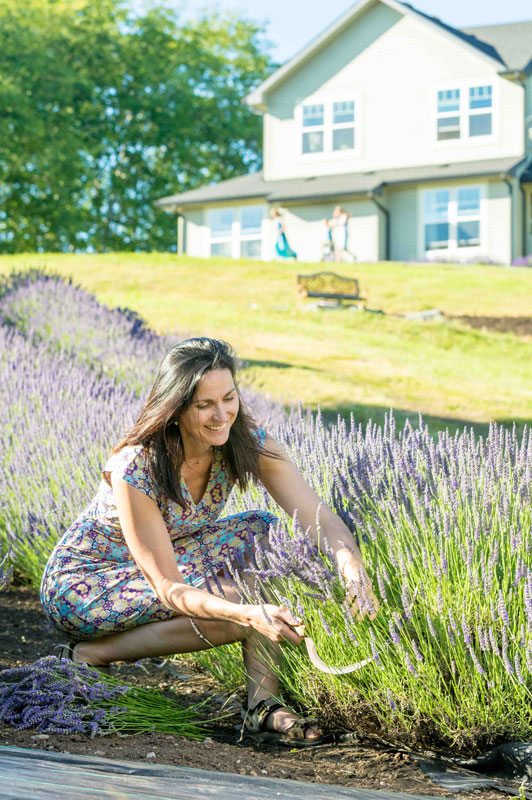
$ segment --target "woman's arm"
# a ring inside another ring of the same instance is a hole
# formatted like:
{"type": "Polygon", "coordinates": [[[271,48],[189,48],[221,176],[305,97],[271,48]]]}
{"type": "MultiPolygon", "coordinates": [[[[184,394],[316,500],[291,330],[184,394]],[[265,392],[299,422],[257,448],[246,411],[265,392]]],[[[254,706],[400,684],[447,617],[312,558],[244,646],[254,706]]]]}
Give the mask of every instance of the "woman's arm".
{"type": "Polygon", "coordinates": [[[166,607],[182,615],[200,619],[233,622],[246,627],[252,627],[275,642],[287,638],[297,644],[302,640],[291,628],[295,621],[287,610],[276,606],[266,605],[267,615],[260,606],[233,603],[203,590],[192,587],[185,583],[177,565],[176,558],[166,526],[155,501],[122,479],[111,474],[111,483],[123,535],[134,560],[157,596],[166,607]]]}
{"type": "Polygon", "coordinates": [[[362,561],[361,553],[351,533],[342,521],[318,496],[304,479],[295,465],[275,440],[268,436],[264,447],[275,456],[261,455],[259,459],[259,478],[274,500],[291,516],[297,511],[301,526],[309,532],[318,547],[321,547],[320,537],[325,539],[332,550],[340,570],[350,587],[349,593],[351,601],[357,600],[358,609],[363,613],[367,611],[364,594],[375,612],[378,604],[362,561]]]}

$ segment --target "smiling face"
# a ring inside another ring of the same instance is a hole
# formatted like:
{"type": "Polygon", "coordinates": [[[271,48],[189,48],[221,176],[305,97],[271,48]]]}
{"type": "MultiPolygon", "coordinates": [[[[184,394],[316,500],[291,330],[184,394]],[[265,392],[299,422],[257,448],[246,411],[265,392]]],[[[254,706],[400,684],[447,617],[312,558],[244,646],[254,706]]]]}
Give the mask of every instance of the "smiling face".
{"type": "Polygon", "coordinates": [[[239,408],[239,398],[230,369],[215,369],[206,373],[199,381],[191,404],[181,415],[178,420],[186,456],[198,454],[213,446],[221,446],[227,442],[232,424],[236,418],[239,408]]]}

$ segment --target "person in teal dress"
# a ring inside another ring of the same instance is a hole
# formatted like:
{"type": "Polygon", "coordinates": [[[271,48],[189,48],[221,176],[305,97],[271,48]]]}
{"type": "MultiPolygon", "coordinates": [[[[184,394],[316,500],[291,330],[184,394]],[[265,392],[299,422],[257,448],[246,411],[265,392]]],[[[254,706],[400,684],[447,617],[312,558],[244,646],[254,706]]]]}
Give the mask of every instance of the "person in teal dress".
{"type": "Polygon", "coordinates": [[[228,343],[204,337],[185,340],[169,350],[160,365],[151,392],[135,423],[111,452],[96,496],[59,540],[47,563],[41,582],[41,603],[48,618],[70,640],[61,647],[61,656],[103,668],[115,662],[190,652],[241,641],[249,691],[243,706],[243,730],[250,736],[298,746],[308,746],[325,740],[317,725],[278,702],[278,680],[270,660],[277,660],[280,643],[285,640],[298,644],[303,640],[293,628],[302,623],[286,607],[264,602],[253,604],[245,601],[238,586],[245,577],[242,568],[258,541],[266,541],[274,516],[261,509],[225,516],[222,512],[234,485],[243,489],[252,481],[260,481],[275,501],[291,515],[297,510],[301,523],[317,541],[316,517],[319,506],[321,534],[326,536],[349,588],[350,600],[364,613],[377,607],[359,551],[348,529],[319,499],[275,440],[258,428],[243,405],[235,380],[235,357],[228,343]]]}
{"type": "Polygon", "coordinates": [[[297,253],[291,248],[287,238],[286,227],[282,208],[276,207],[271,210],[270,216],[274,220],[276,227],[276,238],[275,249],[277,257],[284,259],[297,259],[297,253]]]}

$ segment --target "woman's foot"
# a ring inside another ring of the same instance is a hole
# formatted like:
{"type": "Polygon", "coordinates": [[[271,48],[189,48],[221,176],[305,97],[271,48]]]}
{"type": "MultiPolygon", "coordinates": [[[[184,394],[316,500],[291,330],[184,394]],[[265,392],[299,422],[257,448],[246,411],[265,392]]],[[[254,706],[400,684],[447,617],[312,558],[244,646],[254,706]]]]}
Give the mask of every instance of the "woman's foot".
{"type": "Polygon", "coordinates": [[[243,726],[241,735],[246,735],[258,742],[266,742],[287,745],[293,747],[307,747],[326,742],[329,737],[323,734],[317,725],[315,720],[298,715],[291,709],[278,702],[273,696],[260,701],[249,710],[247,703],[243,703],[242,710],[243,726]]]}
{"type": "MultiPolygon", "coordinates": [[[[284,706],[270,712],[264,722],[265,729],[271,731],[282,733],[286,733],[303,718],[292,710],[284,706]]],[[[311,724],[307,726],[302,726],[302,730],[305,739],[310,740],[323,738],[323,732],[316,726],[311,724]]]]}

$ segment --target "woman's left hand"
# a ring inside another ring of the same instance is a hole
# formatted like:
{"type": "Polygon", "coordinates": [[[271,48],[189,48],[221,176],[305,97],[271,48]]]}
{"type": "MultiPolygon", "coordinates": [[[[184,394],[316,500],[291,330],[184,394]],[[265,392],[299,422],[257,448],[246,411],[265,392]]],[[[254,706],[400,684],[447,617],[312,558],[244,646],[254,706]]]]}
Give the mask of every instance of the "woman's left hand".
{"type": "Polygon", "coordinates": [[[354,555],[351,554],[339,563],[341,573],[345,580],[346,584],[346,601],[356,617],[362,618],[367,615],[371,620],[375,618],[379,608],[379,602],[375,594],[369,577],[363,565],[354,555]]]}

